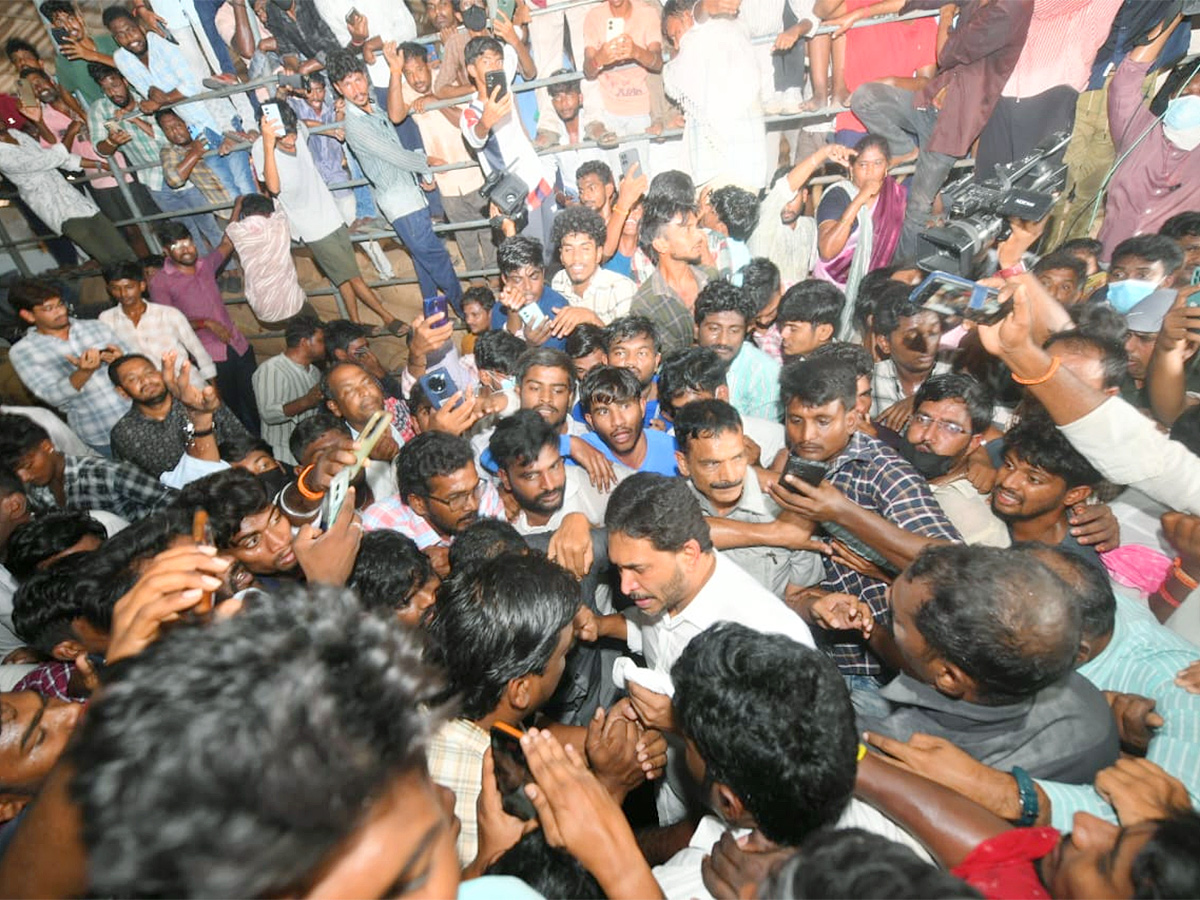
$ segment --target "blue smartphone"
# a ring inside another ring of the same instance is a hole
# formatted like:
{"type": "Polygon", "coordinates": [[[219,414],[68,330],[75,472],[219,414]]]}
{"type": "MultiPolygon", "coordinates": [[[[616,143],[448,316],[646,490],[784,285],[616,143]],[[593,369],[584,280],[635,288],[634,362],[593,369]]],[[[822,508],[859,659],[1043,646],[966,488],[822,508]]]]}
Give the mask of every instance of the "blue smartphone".
{"type": "Polygon", "coordinates": [[[424,392],[431,402],[435,410],[439,410],[454,394],[458,392],[458,388],[449,374],[445,369],[439,368],[427,373],[419,378],[418,381],[424,392]]]}
{"type": "Polygon", "coordinates": [[[448,300],[443,296],[436,296],[423,298],[423,315],[426,320],[431,320],[439,316],[444,319],[448,319],[448,300]]]}

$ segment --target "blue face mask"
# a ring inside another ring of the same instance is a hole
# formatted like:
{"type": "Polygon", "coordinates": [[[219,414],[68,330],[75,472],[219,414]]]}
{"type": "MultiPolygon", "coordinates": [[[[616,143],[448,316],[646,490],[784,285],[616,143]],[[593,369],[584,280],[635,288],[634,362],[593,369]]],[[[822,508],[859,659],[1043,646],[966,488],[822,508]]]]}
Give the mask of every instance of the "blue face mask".
{"type": "Polygon", "coordinates": [[[1194,95],[1186,95],[1170,100],[1163,120],[1164,126],[1178,131],[1182,131],[1200,127],[1200,96],[1194,95]]]}
{"type": "Polygon", "coordinates": [[[1112,308],[1122,314],[1128,313],[1131,309],[1157,289],[1158,282],[1131,279],[1117,282],[1110,282],[1107,286],[1107,299],[1112,308]]]}
{"type": "Polygon", "coordinates": [[[500,391],[511,391],[516,389],[516,379],[513,377],[502,378],[500,385],[500,391]]]}

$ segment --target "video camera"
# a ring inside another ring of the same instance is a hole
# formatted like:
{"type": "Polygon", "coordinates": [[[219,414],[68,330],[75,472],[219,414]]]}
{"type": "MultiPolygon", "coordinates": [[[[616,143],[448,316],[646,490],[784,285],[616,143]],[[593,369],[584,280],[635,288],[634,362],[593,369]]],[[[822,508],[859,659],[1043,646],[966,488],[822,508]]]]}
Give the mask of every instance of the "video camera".
{"type": "Polygon", "coordinates": [[[1023,158],[998,167],[992,176],[980,181],[969,177],[949,186],[941,193],[951,219],[945,226],[927,228],[918,237],[918,266],[927,271],[945,271],[971,278],[977,262],[992,243],[1003,236],[1008,226],[1009,216],[1037,222],[1048,214],[1065,183],[1066,167],[1061,156],[1070,138],[1070,132],[1055,132],[1023,158]]]}

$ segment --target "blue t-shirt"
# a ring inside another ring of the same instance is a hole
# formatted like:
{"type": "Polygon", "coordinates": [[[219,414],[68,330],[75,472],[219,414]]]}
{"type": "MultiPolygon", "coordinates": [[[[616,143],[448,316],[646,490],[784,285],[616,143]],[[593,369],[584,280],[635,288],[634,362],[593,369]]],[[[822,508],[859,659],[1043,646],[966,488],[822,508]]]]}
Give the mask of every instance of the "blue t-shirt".
{"type": "Polygon", "coordinates": [[[603,264],[602,268],[624,276],[628,278],[632,278],[632,257],[617,251],[607,262],[603,264]]]}
{"type": "MultiPolygon", "coordinates": [[[[676,446],[674,437],[658,430],[644,429],[643,433],[647,441],[647,450],[645,458],[638,471],[655,473],[673,477],[678,474],[675,454],[676,446]]],[[[590,432],[581,436],[581,439],[592,445],[614,463],[621,462],[596,433],[590,432]]]]}
{"type": "MultiPolygon", "coordinates": [[[[552,289],[547,284],[536,304],[547,317],[552,319],[555,315],[554,309],[569,306],[570,302],[560,294],[552,289]]],[[[509,310],[498,302],[492,309],[491,326],[492,330],[503,330],[507,324],[509,310]]],[[[565,351],[565,339],[552,337],[543,342],[542,346],[561,351],[565,351]]]]}

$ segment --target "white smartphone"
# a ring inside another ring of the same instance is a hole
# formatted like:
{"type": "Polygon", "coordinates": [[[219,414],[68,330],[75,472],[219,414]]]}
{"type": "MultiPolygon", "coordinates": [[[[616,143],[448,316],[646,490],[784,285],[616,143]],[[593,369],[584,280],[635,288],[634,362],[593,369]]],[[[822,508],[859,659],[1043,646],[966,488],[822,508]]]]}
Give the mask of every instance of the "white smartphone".
{"type": "Polygon", "coordinates": [[[526,304],[517,311],[519,316],[526,325],[532,330],[536,329],[541,326],[547,317],[537,304],[537,302],[526,304]]]}
{"type": "Polygon", "coordinates": [[[624,23],[624,19],[619,17],[611,17],[607,19],[605,42],[611,41],[625,33],[624,23]]]}
{"type": "Polygon", "coordinates": [[[261,104],[262,116],[263,120],[271,122],[279,132],[283,132],[284,128],[278,104],[276,101],[269,101],[261,104]]]}

